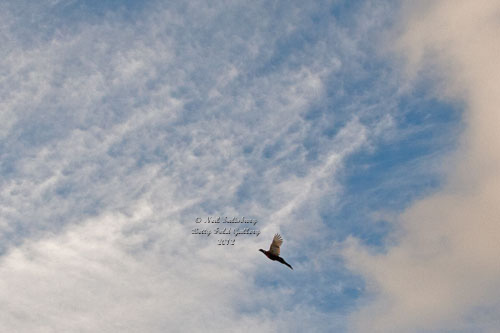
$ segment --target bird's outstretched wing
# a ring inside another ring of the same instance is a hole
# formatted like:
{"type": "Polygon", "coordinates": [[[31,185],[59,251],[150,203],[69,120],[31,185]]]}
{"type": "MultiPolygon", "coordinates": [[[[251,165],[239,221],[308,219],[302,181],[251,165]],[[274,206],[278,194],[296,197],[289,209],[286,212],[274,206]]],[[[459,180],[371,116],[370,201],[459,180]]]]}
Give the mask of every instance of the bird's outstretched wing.
{"type": "Polygon", "coordinates": [[[279,256],[280,252],[280,247],[283,242],[283,241],[282,237],[278,234],[277,233],[274,237],[270,247],[269,252],[274,255],[279,256]]]}

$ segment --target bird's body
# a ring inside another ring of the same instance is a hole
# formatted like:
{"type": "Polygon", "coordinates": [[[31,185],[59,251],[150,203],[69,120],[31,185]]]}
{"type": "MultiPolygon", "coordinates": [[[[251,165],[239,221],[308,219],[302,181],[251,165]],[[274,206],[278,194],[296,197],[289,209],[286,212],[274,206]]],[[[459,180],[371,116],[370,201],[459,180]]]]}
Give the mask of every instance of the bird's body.
{"type": "Polygon", "coordinates": [[[274,237],[270,247],[269,251],[266,251],[262,249],[259,249],[259,251],[263,252],[270,260],[277,261],[287,266],[293,270],[292,266],[287,263],[284,259],[279,256],[280,252],[280,247],[283,242],[283,240],[279,234],[276,234],[274,237]]]}

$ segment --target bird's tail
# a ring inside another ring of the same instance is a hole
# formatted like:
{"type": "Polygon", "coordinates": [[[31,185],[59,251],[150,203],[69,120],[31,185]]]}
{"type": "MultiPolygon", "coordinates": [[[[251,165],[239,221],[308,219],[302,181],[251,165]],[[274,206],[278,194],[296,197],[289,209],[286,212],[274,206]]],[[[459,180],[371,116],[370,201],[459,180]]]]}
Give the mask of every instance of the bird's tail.
{"type": "Polygon", "coordinates": [[[293,267],[284,260],[283,258],[279,257],[279,258],[278,260],[283,264],[287,266],[291,269],[293,270],[293,267]]]}

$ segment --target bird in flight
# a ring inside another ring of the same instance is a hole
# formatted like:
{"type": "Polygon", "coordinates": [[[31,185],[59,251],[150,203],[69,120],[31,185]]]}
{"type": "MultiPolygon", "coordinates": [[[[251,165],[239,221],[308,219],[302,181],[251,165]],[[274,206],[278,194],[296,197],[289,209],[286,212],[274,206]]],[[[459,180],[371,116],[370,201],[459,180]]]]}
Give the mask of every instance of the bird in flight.
{"type": "Polygon", "coordinates": [[[287,266],[293,270],[292,266],[287,263],[284,259],[279,256],[280,252],[280,247],[283,242],[282,238],[279,234],[275,234],[275,235],[271,244],[269,251],[266,251],[262,249],[259,249],[259,251],[263,252],[268,258],[274,261],[278,261],[283,264],[287,266]]]}

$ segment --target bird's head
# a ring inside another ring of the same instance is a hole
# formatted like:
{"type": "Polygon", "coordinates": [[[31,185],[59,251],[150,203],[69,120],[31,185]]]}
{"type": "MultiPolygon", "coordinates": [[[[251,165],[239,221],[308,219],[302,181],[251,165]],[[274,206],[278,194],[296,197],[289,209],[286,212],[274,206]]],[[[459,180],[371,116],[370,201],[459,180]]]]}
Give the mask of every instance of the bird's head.
{"type": "Polygon", "coordinates": [[[259,251],[265,254],[265,251],[263,249],[259,249],[259,251]]]}

